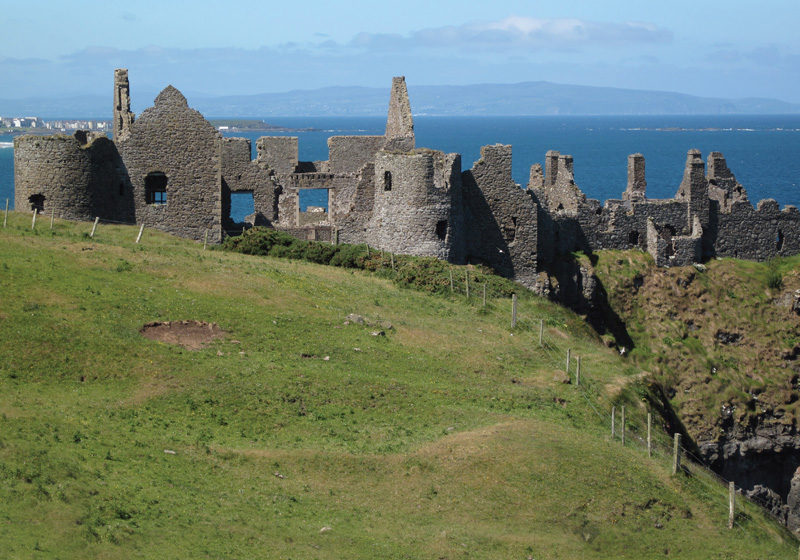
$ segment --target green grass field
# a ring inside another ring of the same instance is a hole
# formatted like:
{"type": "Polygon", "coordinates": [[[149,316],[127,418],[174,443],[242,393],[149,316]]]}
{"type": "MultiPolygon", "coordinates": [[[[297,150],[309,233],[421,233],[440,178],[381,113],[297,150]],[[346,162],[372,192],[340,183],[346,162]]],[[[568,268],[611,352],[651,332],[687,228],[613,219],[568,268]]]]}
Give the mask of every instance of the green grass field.
{"type": "Polygon", "coordinates": [[[295,261],[227,253],[150,230],[135,244],[138,228],[100,225],[94,240],[87,237],[92,224],[42,220],[32,232],[29,215],[13,212],[0,236],[0,558],[448,558],[797,558],[797,542],[745,503],[733,530],[727,529],[727,491],[696,476],[671,475],[669,459],[612,439],[598,408],[627,403],[632,419],[644,414],[644,400],[637,398],[637,373],[570,311],[528,295],[520,299],[520,326],[510,330],[510,301],[435,295],[404,289],[376,275],[295,261]],[[138,332],[146,322],[196,320],[218,323],[227,335],[197,352],[146,339],[138,332]],[[586,399],[578,388],[563,382],[563,347],[580,356],[593,388],[586,399]],[[379,327],[344,323],[350,313],[393,325],[379,327]],[[540,318],[546,324],[544,349],[538,343],[540,318]]]}

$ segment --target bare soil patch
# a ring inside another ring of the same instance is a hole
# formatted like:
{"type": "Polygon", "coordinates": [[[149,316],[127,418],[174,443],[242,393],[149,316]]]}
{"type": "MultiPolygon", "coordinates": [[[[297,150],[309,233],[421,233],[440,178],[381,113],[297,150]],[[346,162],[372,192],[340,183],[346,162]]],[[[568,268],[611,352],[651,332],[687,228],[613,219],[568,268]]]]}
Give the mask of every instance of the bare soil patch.
{"type": "Polygon", "coordinates": [[[185,321],[154,322],[146,324],[140,329],[140,333],[146,338],[164,343],[179,345],[190,350],[198,350],[214,340],[224,337],[225,333],[217,323],[209,323],[200,321],[189,320],[185,321]]]}

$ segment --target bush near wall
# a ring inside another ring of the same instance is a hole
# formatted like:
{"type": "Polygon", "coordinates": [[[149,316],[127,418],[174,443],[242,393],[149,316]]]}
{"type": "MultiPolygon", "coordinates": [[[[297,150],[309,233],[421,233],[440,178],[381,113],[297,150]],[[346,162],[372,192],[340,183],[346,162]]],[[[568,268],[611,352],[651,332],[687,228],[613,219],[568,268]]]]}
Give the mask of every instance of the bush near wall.
{"type": "Polygon", "coordinates": [[[451,294],[451,272],[453,277],[454,291],[464,292],[465,278],[468,273],[475,295],[484,283],[491,297],[510,297],[514,292],[521,295],[531,293],[516,283],[496,275],[490,268],[482,265],[457,266],[431,257],[416,257],[405,255],[394,255],[373,250],[368,251],[366,245],[332,245],[328,243],[301,240],[278,230],[261,227],[256,227],[245,231],[241,236],[227,238],[223,244],[224,250],[259,256],[268,256],[303,260],[319,264],[368,271],[387,277],[399,285],[430,293],[451,294]]]}

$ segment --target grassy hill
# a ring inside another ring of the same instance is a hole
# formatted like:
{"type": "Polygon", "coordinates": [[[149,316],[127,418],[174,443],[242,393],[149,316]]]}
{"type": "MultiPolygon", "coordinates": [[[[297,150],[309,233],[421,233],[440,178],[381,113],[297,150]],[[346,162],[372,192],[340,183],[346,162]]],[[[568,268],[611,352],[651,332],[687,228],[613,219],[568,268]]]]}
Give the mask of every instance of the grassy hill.
{"type": "MultiPolygon", "coordinates": [[[[651,459],[638,443],[648,395],[637,371],[618,357],[576,315],[545,301],[520,293],[519,326],[510,329],[510,300],[431,295],[405,289],[375,275],[294,261],[203,250],[201,245],[146,229],[141,245],[134,244],[138,228],[101,225],[94,239],[87,238],[91,225],[57,221],[53,232],[42,220],[32,232],[29,215],[11,213],[8,228],[0,228],[0,528],[0,555],[4,558],[656,558],[795,558],[798,544],[748,503],[742,504],[733,530],[727,529],[727,492],[699,473],[672,475],[667,455],[659,451],[651,459]],[[196,351],[143,338],[139,329],[153,321],[215,322],[227,334],[196,351]],[[610,435],[606,411],[613,405],[627,405],[631,432],[627,447],[610,435]],[[583,388],[564,383],[564,350],[582,358],[583,388]],[[354,312],[371,324],[345,321],[354,312]],[[539,345],[539,320],[544,324],[544,346],[539,345]]],[[[660,450],[669,439],[658,430],[660,450]]]]}

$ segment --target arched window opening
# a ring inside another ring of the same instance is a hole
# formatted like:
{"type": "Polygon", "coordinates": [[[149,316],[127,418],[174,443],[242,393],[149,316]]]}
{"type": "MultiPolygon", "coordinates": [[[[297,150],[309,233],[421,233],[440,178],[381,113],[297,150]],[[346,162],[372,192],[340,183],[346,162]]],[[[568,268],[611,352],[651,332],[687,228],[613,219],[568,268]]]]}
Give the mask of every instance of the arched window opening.
{"type": "Polygon", "coordinates": [[[167,203],[167,189],[168,177],[162,172],[150,172],[145,178],[145,186],[146,200],[147,204],[164,205],[167,203]]]}
{"type": "Polygon", "coordinates": [[[783,231],[779,229],[777,233],[776,244],[776,251],[780,252],[782,249],[784,242],[784,237],[782,232],[783,231]]]}

